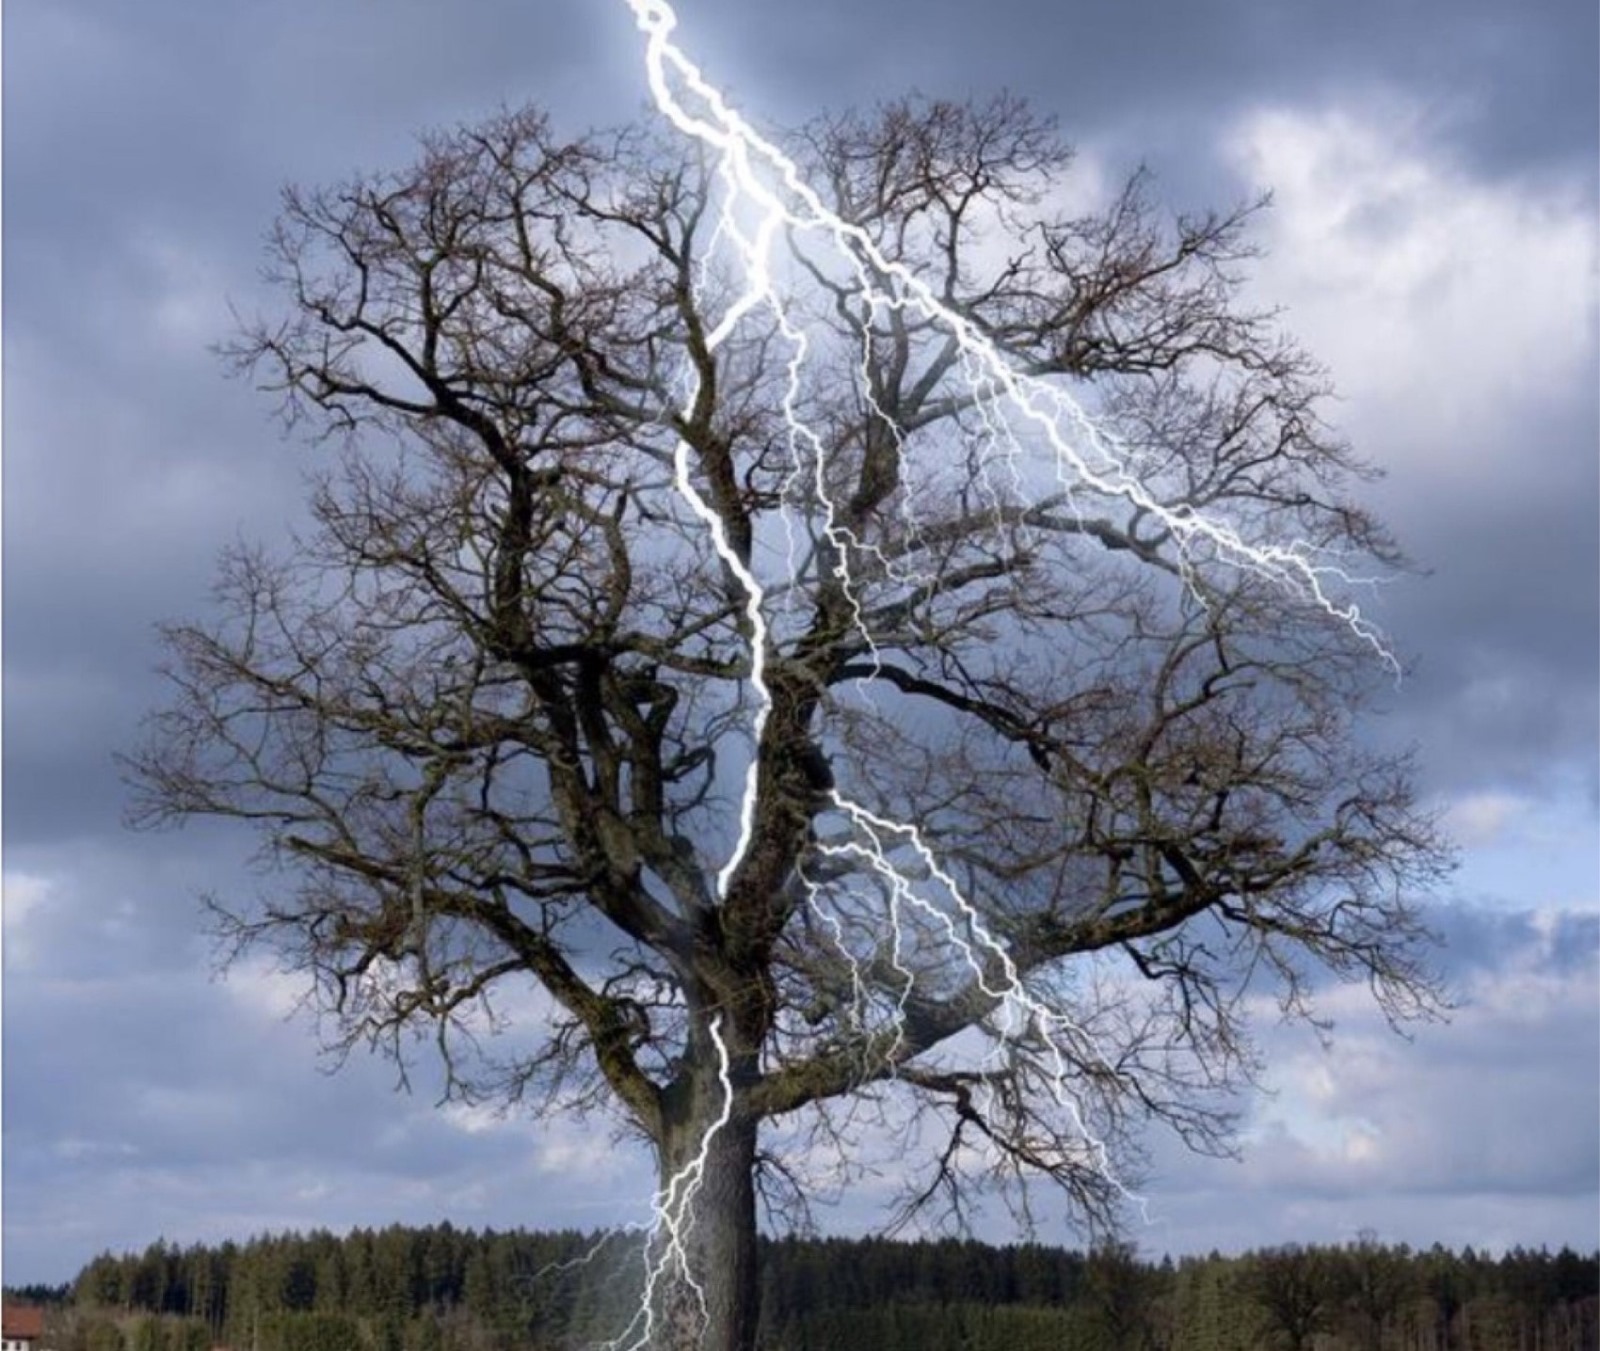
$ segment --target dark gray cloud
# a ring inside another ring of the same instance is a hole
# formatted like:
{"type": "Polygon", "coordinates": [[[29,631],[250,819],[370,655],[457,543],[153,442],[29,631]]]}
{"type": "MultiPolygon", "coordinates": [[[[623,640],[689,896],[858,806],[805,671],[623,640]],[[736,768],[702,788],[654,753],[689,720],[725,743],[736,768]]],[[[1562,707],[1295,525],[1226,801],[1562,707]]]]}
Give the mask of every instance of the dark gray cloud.
{"type": "MultiPolygon", "coordinates": [[[[309,1028],[280,1020],[286,987],[254,968],[212,984],[194,895],[262,884],[240,870],[249,842],[230,832],[126,837],[112,751],[131,745],[140,714],[159,700],[153,622],[203,612],[215,551],[241,535],[280,539],[297,516],[308,451],[281,441],[264,400],[222,374],[208,347],[266,302],[255,270],[279,188],[407,160],[417,131],[535,98],[571,128],[633,116],[645,95],[626,6],[570,0],[192,6],[169,0],[21,0],[7,7],[4,81],[7,280],[5,315],[5,1254],[8,1279],[62,1279],[95,1249],[298,1225],[427,1221],[587,1224],[637,1216],[641,1172],[616,1176],[604,1131],[492,1123],[433,1112],[427,1074],[407,1099],[378,1062],[320,1075],[309,1028]]],[[[1155,1247],[1219,1247],[1349,1234],[1366,1224],[1411,1240],[1592,1241],[1595,880],[1571,862],[1594,835],[1597,574],[1593,307],[1570,299],[1592,274],[1597,15],[1579,0],[1293,6],[1258,0],[1061,7],[1020,0],[759,5],[683,0],[684,38],[754,113],[780,122],[919,89],[941,96],[1018,89],[1056,113],[1094,171],[1113,180],[1146,158],[1181,204],[1223,203],[1276,183],[1260,290],[1329,362],[1347,399],[1332,415],[1391,472],[1377,499],[1431,577],[1388,592],[1382,617],[1419,666],[1382,734],[1419,743],[1427,782],[1470,837],[1468,892],[1496,902],[1442,912],[1448,969],[1475,999],[1451,1029],[1393,1046],[1355,1008],[1344,1021],[1361,1053],[1324,1085],[1303,1042],[1268,1039],[1287,1106],[1263,1108],[1245,1164],[1213,1171],[1158,1151],[1155,1247]],[[1516,1145],[1533,1128],[1555,1133],[1536,1157],[1516,1145]],[[1525,825],[1562,822],[1559,848],[1525,825]]]]}
{"type": "Polygon", "coordinates": [[[1562,408],[1508,417],[1501,432],[1508,472],[1478,477],[1402,467],[1374,494],[1405,527],[1405,543],[1422,574],[1399,582],[1374,607],[1382,622],[1417,660],[1411,677],[1395,698],[1402,734],[1429,747],[1425,772],[1434,783],[1465,787],[1497,782],[1537,783],[1559,765],[1574,769],[1593,783],[1600,711],[1594,697],[1600,604],[1600,534],[1594,505],[1600,497],[1600,461],[1593,449],[1596,409],[1592,390],[1582,390],[1562,408]],[[1525,455],[1526,473],[1514,468],[1525,455]]]}
{"type": "Polygon", "coordinates": [[[1156,162],[1191,189],[1203,186],[1203,173],[1191,177],[1196,138],[1261,102],[1313,103],[1334,95],[1389,87],[1411,89],[1449,125],[1454,143],[1486,174],[1521,176],[1564,164],[1590,172],[1598,85],[1592,55],[1600,31],[1593,9],[1578,0],[1542,0],[1522,7],[1486,0],[1459,5],[1427,0],[1401,6],[1376,0],[1337,5],[1286,6],[1271,0],[1208,0],[1177,6],[1158,0],[1069,7],[1025,0],[973,5],[954,0],[890,0],[867,7],[830,1],[761,16],[761,42],[751,41],[746,8],[728,0],[682,7],[685,33],[749,97],[799,116],[830,100],[864,103],[916,86],[933,95],[987,94],[1002,86],[1028,94],[1058,113],[1073,138],[1113,139],[1123,154],[1156,162]]]}
{"type": "Polygon", "coordinates": [[[1241,182],[1277,184],[1277,202],[1259,225],[1268,254],[1256,270],[1255,295],[1284,307],[1286,323],[1327,366],[1336,395],[1325,415],[1385,477],[1364,494],[1392,527],[1419,570],[1374,592],[1367,607],[1415,664],[1413,675],[1389,701],[1394,714],[1382,732],[1396,741],[1421,743],[1426,783],[1444,794],[1515,782],[1525,787],[1561,773],[1594,780],[1596,656],[1600,643],[1600,470],[1595,453],[1594,311],[1576,279],[1595,266],[1591,195],[1580,175],[1534,186],[1487,179],[1441,137],[1412,97],[1392,92],[1373,104],[1320,102],[1294,109],[1266,107],[1229,131],[1227,159],[1241,182]]]}
{"type": "Polygon", "coordinates": [[[1459,983],[1475,982],[1507,968],[1508,960],[1534,953],[1539,969],[1559,979],[1593,977],[1600,958],[1600,915],[1590,911],[1536,910],[1507,910],[1485,906],[1456,905],[1437,908],[1432,924],[1442,939],[1441,968],[1448,978],[1459,983]]]}

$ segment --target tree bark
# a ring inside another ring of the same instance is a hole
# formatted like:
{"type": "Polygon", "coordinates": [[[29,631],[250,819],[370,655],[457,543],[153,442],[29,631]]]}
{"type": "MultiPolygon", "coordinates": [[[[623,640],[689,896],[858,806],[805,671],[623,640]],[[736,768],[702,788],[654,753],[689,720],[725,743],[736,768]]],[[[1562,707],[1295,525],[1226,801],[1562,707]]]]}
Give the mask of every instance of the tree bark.
{"type": "Polygon", "coordinates": [[[668,1126],[665,1143],[658,1151],[661,1195],[672,1204],[674,1182],[703,1159],[698,1182],[681,1224],[664,1226],[650,1254],[665,1278],[658,1286],[650,1351],[754,1351],[759,1297],[754,1179],[757,1121],[739,1113],[717,1126],[725,1103],[720,1083],[714,1078],[695,1086],[686,1112],[668,1126]],[[681,1265],[670,1250],[674,1241],[682,1243],[681,1265]]]}

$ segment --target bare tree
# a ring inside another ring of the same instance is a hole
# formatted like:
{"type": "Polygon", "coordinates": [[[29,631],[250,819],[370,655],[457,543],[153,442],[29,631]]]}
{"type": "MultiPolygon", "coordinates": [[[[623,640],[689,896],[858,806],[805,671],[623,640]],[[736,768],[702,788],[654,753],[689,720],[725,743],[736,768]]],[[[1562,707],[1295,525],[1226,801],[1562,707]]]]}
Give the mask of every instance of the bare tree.
{"type": "Polygon", "coordinates": [[[753,1343],[757,1194],[785,1220],[871,1162],[864,1140],[891,1139],[908,1182],[891,1219],[962,1220],[973,1195],[996,1188],[1027,1218],[1028,1178],[1060,1183],[1079,1221],[1111,1221],[1145,1125],[1163,1122],[1199,1150],[1228,1147],[1228,1091],[1251,1074],[1245,995],[1260,991],[1305,1017],[1322,975],[1365,980],[1392,1018],[1435,1004],[1413,897],[1446,862],[1397,761],[1369,750],[1351,722],[1385,675],[1364,629],[1282,568],[1314,581],[1397,562],[1392,543],[1345,491],[1363,469],[1319,420],[1320,372],[1238,293],[1250,210],[1167,220],[1139,177],[1090,213],[1059,208],[1071,156],[1045,120],[1003,98],[983,107],[912,101],[816,124],[787,144],[844,233],[795,211],[779,228],[734,192],[739,165],[635,130],[563,140],[532,110],[431,139],[412,168],[284,197],[269,269],[288,310],[246,332],[231,354],[281,396],[287,418],[337,442],[311,503],[315,527],[281,557],[237,550],[221,565],[219,620],[167,630],[173,698],[130,763],[144,824],[215,815],[254,823],[274,873],[262,896],[216,907],[235,952],[261,944],[308,976],[344,1050],[367,1043],[403,1058],[416,1031],[435,1039],[454,1096],[566,1114],[606,1106],[653,1147],[663,1184],[649,1338],[728,1351],[753,1343]],[[1099,431],[1074,424],[1073,396],[1092,406],[1099,431]]]}
{"type": "Polygon", "coordinates": [[[1308,1351],[1318,1334],[1330,1327],[1338,1299],[1338,1272],[1322,1251],[1291,1244],[1251,1255],[1242,1275],[1244,1292],[1263,1312],[1266,1336],[1291,1351],[1308,1351]]]}
{"type": "Polygon", "coordinates": [[[1397,1250],[1381,1244],[1375,1230],[1363,1229],[1354,1242],[1339,1252],[1339,1287],[1334,1293],[1342,1296],[1349,1333],[1364,1351],[1382,1351],[1386,1336],[1415,1286],[1415,1278],[1408,1251],[1403,1247],[1397,1250]]]}

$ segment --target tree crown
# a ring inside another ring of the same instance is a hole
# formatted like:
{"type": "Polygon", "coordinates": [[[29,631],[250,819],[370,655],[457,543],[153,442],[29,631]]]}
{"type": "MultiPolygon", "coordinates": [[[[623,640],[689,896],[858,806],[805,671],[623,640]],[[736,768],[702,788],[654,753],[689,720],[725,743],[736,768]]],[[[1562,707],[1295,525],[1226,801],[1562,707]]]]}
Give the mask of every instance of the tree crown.
{"type": "MultiPolygon", "coordinates": [[[[282,398],[286,416],[340,442],[312,497],[313,530],[284,558],[238,550],[222,565],[219,621],[168,630],[174,698],[130,762],[147,822],[216,814],[255,822],[282,880],[218,918],[239,944],[266,943],[309,974],[345,1048],[432,1030],[456,1094],[555,1109],[613,1101],[659,1147],[718,1090],[730,1111],[844,1141],[869,1116],[908,1132],[920,1106],[949,1128],[903,1201],[958,1210],[970,1174],[1053,1176],[1091,1216],[1116,1202],[1111,1160],[1154,1117],[1202,1149],[1226,1146],[1226,1086],[1251,1070],[1242,993],[1269,985],[1286,1010],[1307,1014],[1318,971],[1364,979],[1394,1018],[1436,1008],[1414,896],[1447,862],[1397,759],[1365,748],[1352,726],[1381,670],[1370,633],[1324,587],[1400,560],[1389,537],[1348,494],[1365,469],[1321,421],[1322,373],[1239,293],[1251,208],[1167,220],[1139,174],[1093,211],[1057,208],[1071,156],[1047,122],[1005,97],[983,106],[911,101],[819,122],[791,140],[796,161],[849,233],[772,221],[730,191],[729,166],[634,129],[563,140],[535,109],[431,138],[411,169],[285,196],[269,267],[288,312],[245,331],[230,354],[282,398]],[[499,1043],[482,1037],[535,988],[545,1002],[499,1043]]],[[[808,1189],[772,1154],[766,1178],[792,1201],[808,1189]]]]}

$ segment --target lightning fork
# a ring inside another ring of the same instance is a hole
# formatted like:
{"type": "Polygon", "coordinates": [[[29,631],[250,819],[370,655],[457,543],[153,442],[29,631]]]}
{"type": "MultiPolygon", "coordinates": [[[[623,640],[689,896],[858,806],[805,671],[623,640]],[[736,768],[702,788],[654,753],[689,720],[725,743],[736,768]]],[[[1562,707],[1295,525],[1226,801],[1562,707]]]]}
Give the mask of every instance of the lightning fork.
{"type": "MultiPolygon", "coordinates": [[[[1016,367],[968,317],[949,306],[907,265],[884,255],[865,230],[832,212],[789,157],[748,123],[672,39],[678,17],[667,0],[626,0],[645,39],[648,85],[658,110],[680,133],[712,151],[724,189],[716,238],[731,241],[743,274],[743,287],[705,339],[711,355],[758,309],[769,313],[791,349],[783,407],[796,457],[789,488],[801,481],[800,447],[813,458],[812,484],[835,574],[854,607],[856,623],[876,658],[877,651],[855,599],[849,563],[851,550],[874,552],[839,524],[823,476],[824,443],[798,412],[797,397],[809,343],[780,296],[773,269],[774,244],[787,232],[821,235],[855,272],[864,305],[911,309],[952,336],[989,438],[1016,448],[1014,426],[1028,426],[1050,446],[1058,480],[1069,495],[1077,485],[1127,502],[1161,523],[1178,550],[1179,568],[1189,578],[1196,550],[1256,574],[1347,625],[1397,673],[1395,660],[1356,604],[1333,599],[1328,587],[1358,581],[1302,543],[1253,545],[1227,524],[1187,506],[1165,507],[1137,475],[1119,444],[1062,388],[1016,367]],[[692,108],[674,91],[677,86],[692,96],[692,108]]],[[[1090,1045],[1088,1034],[1030,992],[1011,955],[940,863],[915,824],[886,819],[835,790],[830,805],[850,824],[850,841],[819,848],[876,872],[887,886],[899,970],[900,927],[909,906],[940,930],[978,988],[1001,1009],[1000,1042],[1033,1029],[1048,1048],[1056,1102],[1069,1113],[1107,1180],[1131,1197],[1111,1173],[1105,1146],[1091,1135],[1066,1084],[1073,1058],[1067,1047],[1090,1045]],[[889,856],[908,846],[955,912],[923,896],[889,856]]],[[[694,1159],[665,1183],[654,1200],[645,1294],[639,1312],[607,1351],[642,1351],[655,1333],[655,1305],[663,1283],[681,1279],[704,1309],[704,1290],[690,1260],[688,1236],[712,1141],[733,1115],[734,1093],[719,1013],[710,1021],[724,1103],[694,1159]]],[[[673,458],[675,488],[705,529],[713,550],[741,592],[750,657],[749,686],[756,700],[750,743],[757,748],[772,704],[766,676],[771,631],[764,609],[768,593],[729,538],[727,522],[694,486],[692,448],[680,437],[673,458]]],[[[717,896],[723,897],[751,842],[759,780],[759,756],[753,752],[743,782],[735,843],[717,876],[717,896]]],[[[866,982],[849,950],[838,917],[823,909],[817,889],[802,878],[814,908],[850,965],[858,1002],[864,1005],[866,982]]],[[[694,403],[699,381],[691,379],[685,410],[694,403]]],[[[790,534],[790,569],[798,572],[790,534]]]]}

